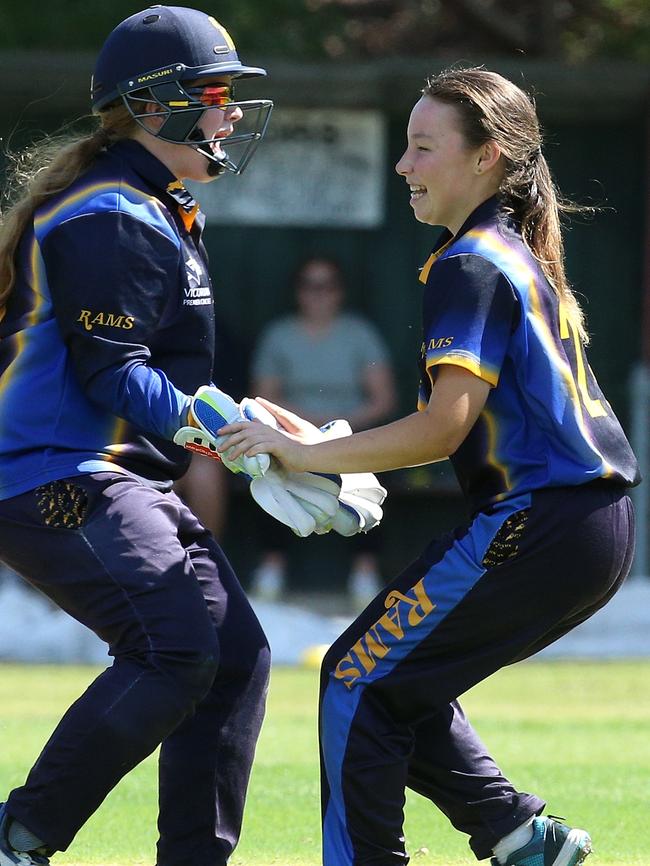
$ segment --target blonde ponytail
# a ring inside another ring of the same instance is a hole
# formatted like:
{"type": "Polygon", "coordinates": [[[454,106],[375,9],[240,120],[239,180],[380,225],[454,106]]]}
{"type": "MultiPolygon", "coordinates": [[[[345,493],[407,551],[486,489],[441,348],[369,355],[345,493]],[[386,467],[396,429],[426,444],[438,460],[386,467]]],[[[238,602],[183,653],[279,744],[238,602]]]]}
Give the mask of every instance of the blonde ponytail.
{"type": "Polygon", "coordinates": [[[6,203],[0,214],[0,321],[4,316],[8,299],[14,286],[16,275],[16,254],[22,235],[28,227],[36,209],[51,198],[64,190],[89,168],[102,150],[115,141],[130,136],[135,128],[135,122],[125,107],[120,105],[101,113],[100,124],[92,133],[82,136],[61,135],[48,137],[16,154],[8,154],[9,160],[13,164],[9,172],[8,183],[4,198],[6,203]]]}

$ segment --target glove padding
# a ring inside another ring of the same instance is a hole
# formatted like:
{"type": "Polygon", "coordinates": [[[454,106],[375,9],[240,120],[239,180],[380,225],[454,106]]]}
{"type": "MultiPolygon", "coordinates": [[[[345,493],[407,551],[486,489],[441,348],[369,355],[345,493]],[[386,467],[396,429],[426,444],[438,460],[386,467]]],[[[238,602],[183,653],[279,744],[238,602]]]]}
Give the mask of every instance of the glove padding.
{"type": "Polygon", "coordinates": [[[250,491],[253,498],[261,508],[280,522],[290,527],[295,534],[301,537],[306,537],[314,532],[322,534],[330,530],[334,519],[339,509],[338,495],[340,488],[338,481],[333,478],[315,475],[311,473],[288,472],[280,467],[274,461],[264,476],[253,479],[250,485],[250,491]]]}
{"type": "MultiPolygon", "coordinates": [[[[331,527],[339,534],[348,537],[361,532],[368,532],[379,524],[383,516],[382,505],[388,493],[373,473],[345,473],[341,475],[341,490],[339,496],[339,508],[331,527]]],[[[320,428],[323,435],[323,441],[352,435],[352,430],[348,422],[342,418],[329,422],[320,428]]]]}
{"type": "MultiPolygon", "coordinates": [[[[296,534],[305,537],[313,532],[323,534],[333,529],[340,535],[348,537],[361,532],[367,532],[379,524],[384,514],[381,507],[388,493],[372,473],[347,473],[340,475],[324,475],[316,473],[295,473],[280,469],[273,460],[272,467],[263,479],[255,480],[251,485],[251,493],[257,504],[281,522],[291,527],[296,534]],[[337,497],[336,502],[331,501],[333,496],[337,497]]],[[[255,400],[244,398],[240,405],[241,413],[250,420],[255,419],[281,430],[273,415],[255,400]]],[[[352,435],[352,429],[347,421],[340,419],[326,423],[321,429],[322,441],[352,435]]]]}
{"type": "MultiPolygon", "coordinates": [[[[288,472],[273,459],[270,468],[261,478],[253,479],[250,486],[251,495],[260,507],[276,519],[288,526],[300,537],[306,537],[314,532],[324,534],[330,530],[339,505],[340,480],[338,476],[329,476],[306,472],[288,472]]],[[[259,403],[249,398],[244,398],[240,405],[241,412],[249,420],[258,420],[276,429],[281,430],[274,416],[259,403]]]]}
{"type": "Polygon", "coordinates": [[[381,507],[387,495],[386,489],[380,485],[376,477],[371,473],[345,473],[341,475],[342,481],[341,491],[339,495],[339,509],[331,527],[338,533],[347,537],[362,532],[368,532],[379,524],[383,516],[383,511],[381,507]]]}
{"type": "Polygon", "coordinates": [[[219,453],[218,449],[229,437],[218,436],[218,431],[227,424],[247,420],[240,410],[240,406],[227,394],[214,386],[201,386],[192,398],[189,418],[195,424],[182,427],[176,432],[173,441],[191,451],[220,460],[232,473],[242,473],[252,478],[261,477],[270,467],[270,458],[268,454],[261,454],[251,457],[243,455],[232,461],[228,456],[228,451],[219,453]]]}

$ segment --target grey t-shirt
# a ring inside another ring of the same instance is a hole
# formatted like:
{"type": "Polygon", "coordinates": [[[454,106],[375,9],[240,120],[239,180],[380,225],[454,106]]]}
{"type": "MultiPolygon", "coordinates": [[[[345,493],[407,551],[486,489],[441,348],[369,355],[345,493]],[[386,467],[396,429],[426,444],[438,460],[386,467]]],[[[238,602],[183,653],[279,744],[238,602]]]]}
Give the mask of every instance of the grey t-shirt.
{"type": "Polygon", "coordinates": [[[385,344],[374,326],[359,316],[351,313],[343,313],[337,317],[328,331],[316,338],[307,333],[296,315],[284,317],[270,324],[262,335],[253,359],[253,375],[257,379],[267,376],[278,378],[282,382],[283,397],[289,405],[308,414],[330,417],[330,413],[345,416],[355,411],[364,401],[363,377],[368,367],[380,363],[388,363],[388,354],[385,344]]]}

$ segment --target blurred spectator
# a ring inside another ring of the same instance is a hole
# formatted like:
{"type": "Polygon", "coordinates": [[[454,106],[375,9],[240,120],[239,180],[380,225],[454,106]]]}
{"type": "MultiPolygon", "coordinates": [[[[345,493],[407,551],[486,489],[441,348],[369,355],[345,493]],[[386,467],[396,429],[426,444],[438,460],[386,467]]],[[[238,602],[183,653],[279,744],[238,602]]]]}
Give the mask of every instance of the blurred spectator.
{"type": "MultiPolygon", "coordinates": [[[[231,487],[233,476],[220,461],[194,454],[188,471],[174,486],[176,492],[218,541],[222,540],[226,527],[231,487]]],[[[216,385],[238,401],[246,394],[250,349],[236,338],[218,316],[215,326],[215,354],[213,380],[216,385]]]]}
{"type": "MultiPolygon", "coordinates": [[[[288,408],[319,426],[335,418],[346,418],[355,432],[388,420],[396,405],[395,387],[387,349],[376,328],[359,315],[344,311],[345,285],[341,265],[329,258],[318,256],[305,260],[297,270],[293,282],[297,311],[271,323],[262,334],[252,362],[252,394],[262,396],[288,408]]],[[[286,536],[276,524],[265,523],[260,537],[263,547],[262,557],[253,579],[252,592],[266,598],[279,597],[286,585],[286,536]]],[[[348,588],[357,603],[365,605],[379,590],[381,583],[377,553],[378,529],[374,533],[352,538],[353,556],[348,588]]]]}

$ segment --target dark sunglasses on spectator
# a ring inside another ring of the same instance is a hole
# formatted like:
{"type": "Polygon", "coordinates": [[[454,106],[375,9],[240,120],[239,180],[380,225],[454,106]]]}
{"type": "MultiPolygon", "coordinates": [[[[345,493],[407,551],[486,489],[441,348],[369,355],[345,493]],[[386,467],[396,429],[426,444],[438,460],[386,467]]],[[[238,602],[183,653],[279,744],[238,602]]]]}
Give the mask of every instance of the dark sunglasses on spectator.
{"type": "Polygon", "coordinates": [[[340,283],[335,279],[318,279],[304,278],[299,280],[298,285],[298,289],[305,289],[311,291],[331,291],[340,289],[340,283]]]}

